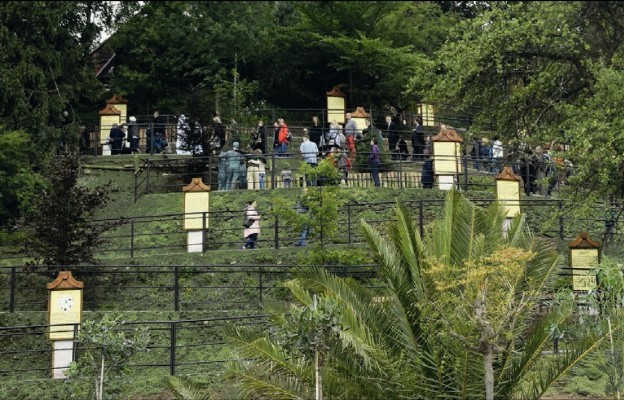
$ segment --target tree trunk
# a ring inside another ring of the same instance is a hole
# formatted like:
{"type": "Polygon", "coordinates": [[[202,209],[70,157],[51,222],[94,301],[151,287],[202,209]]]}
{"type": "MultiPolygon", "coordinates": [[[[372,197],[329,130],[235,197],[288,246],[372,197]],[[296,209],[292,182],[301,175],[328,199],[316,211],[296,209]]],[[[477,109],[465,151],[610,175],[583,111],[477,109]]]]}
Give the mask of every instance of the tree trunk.
{"type": "Polygon", "coordinates": [[[101,363],[100,379],[99,390],[97,397],[98,400],[102,400],[103,398],[103,389],[104,377],[105,363],[105,359],[104,354],[102,354],[101,363]]]}
{"type": "Polygon", "coordinates": [[[483,355],[484,376],[485,384],[485,400],[494,400],[494,382],[493,359],[493,350],[489,346],[483,355]]]}
{"type": "Polygon", "coordinates": [[[319,350],[315,351],[315,400],[322,400],[322,389],[321,366],[321,356],[319,350]]]}

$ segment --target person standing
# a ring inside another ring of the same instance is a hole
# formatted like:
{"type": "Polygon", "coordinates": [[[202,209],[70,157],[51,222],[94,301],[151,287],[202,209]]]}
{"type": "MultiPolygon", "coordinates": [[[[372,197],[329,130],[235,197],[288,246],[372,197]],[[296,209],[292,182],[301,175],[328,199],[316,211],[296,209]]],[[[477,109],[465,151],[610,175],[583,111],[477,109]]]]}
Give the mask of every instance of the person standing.
{"type": "Polygon", "coordinates": [[[121,152],[125,135],[123,131],[119,126],[118,123],[113,123],[112,127],[109,133],[109,142],[111,149],[111,155],[117,155],[121,154],[121,152]]]}
{"type": "Polygon", "coordinates": [[[397,146],[399,139],[399,132],[397,131],[396,124],[392,121],[392,117],[388,114],[385,118],[385,135],[388,140],[389,151],[392,155],[392,159],[396,159],[397,150],[397,146]]]}
{"type": "MultiPolygon", "coordinates": [[[[319,152],[318,148],[315,142],[311,141],[308,134],[306,129],[304,128],[303,140],[300,146],[299,150],[301,153],[305,162],[310,166],[314,168],[318,165],[317,156],[319,152]]],[[[316,176],[312,175],[311,179],[306,179],[306,186],[316,186],[316,176]]]]}
{"type": "Polygon", "coordinates": [[[309,139],[317,145],[317,148],[321,149],[321,138],[323,135],[323,129],[320,123],[319,117],[317,116],[313,116],[312,119],[312,123],[309,128],[309,139]]]}
{"type": "Polygon", "coordinates": [[[218,186],[218,190],[225,190],[227,186],[227,159],[223,150],[217,156],[218,173],[217,178],[218,186]]]}
{"type": "Polygon", "coordinates": [[[193,145],[191,144],[189,139],[187,135],[190,129],[187,120],[186,116],[184,114],[180,114],[177,121],[176,149],[176,154],[187,155],[192,155],[191,149],[193,145]]]}
{"type": "Polygon", "coordinates": [[[82,155],[86,155],[90,147],[90,134],[89,129],[85,126],[83,126],[82,129],[80,139],[80,151],[82,155]]]}
{"type": "Polygon", "coordinates": [[[252,150],[261,150],[262,154],[266,154],[267,149],[266,146],[266,142],[267,138],[266,133],[266,129],[263,124],[263,120],[259,120],[256,129],[252,133],[252,150]]]}
{"type": "Polygon", "coordinates": [[[239,143],[235,141],[232,145],[232,149],[228,151],[224,154],[226,169],[226,190],[236,189],[238,187],[238,183],[241,171],[241,165],[244,160],[242,155],[239,150],[239,143]]]}
{"type": "Polygon", "coordinates": [[[265,168],[264,157],[260,149],[256,149],[248,156],[247,167],[247,189],[264,189],[264,184],[265,168]]]}
{"type": "Polygon", "coordinates": [[[130,116],[127,124],[128,128],[128,137],[127,139],[130,143],[130,151],[133,153],[139,153],[139,127],[136,121],[136,117],[130,116]]]}
{"type": "Polygon", "coordinates": [[[222,123],[220,118],[216,115],[213,119],[213,133],[219,138],[220,144],[220,148],[223,148],[226,142],[226,126],[222,123]]]}
{"type": "Polygon", "coordinates": [[[415,119],[414,122],[415,125],[412,134],[411,138],[413,151],[412,158],[413,161],[419,161],[424,159],[425,135],[424,129],[417,119],[415,119]]]}
{"type": "Polygon", "coordinates": [[[155,111],[153,115],[152,133],[150,147],[154,150],[165,152],[168,146],[168,144],[165,129],[166,124],[164,118],[160,115],[158,111],[155,111]]]}
{"type": "Polygon", "coordinates": [[[409,154],[407,142],[402,138],[400,138],[397,146],[399,155],[401,161],[406,161],[408,158],[409,154]]]}
{"type": "Polygon", "coordinates": [[[246,240],[245,244],[242,247],[242,249],[255,249],[259,233],[260,233],[260,226],[259,222],[260,216],[256,209],[257,205],[256,200],[251,200],[246,203],[245,215],[245,219],[248,219],[254,222],[248,227],[244,227],[243,235],[246,240]]]}
{"type": "Polygon", "coordinates": [[[378,146],[378,142],[376,138],[372,138],[371,141],[371,150],[368,159],[369,165],[371,169],[371,175],[375,188],[380,186],[379,174],[379,170],[381,162],[380,155],[380,150],[378,146]]]}
{"type": "Polygon", "coordinates": [[[346,113],[345,115],[346,121],[344,129],[346,150],[347,150],[350,161],[353,162],[355,158],[356,153],[355,138],[358,133],[357,125],[353,119],[351,113],[346,113]]]}
{"type": "Polygon", "coordinates": [[[500,173],[503,167],[502,162],[504,155],[504,151],[502,143],[496,135],[492,145],[492,163],[491,172],[496,173],[500,173]]]}
{"type": "Polygon", "coordinates": [[[340,126],[336,120],[332,120],[330,124],[330,128],[325,137],[325,143],[326,147],[323,151],[329,152],[334,147],[340,147],[341,144],[340,139],[340,126]]]}
{"type": "Polygon", "coordinates": [[[279,153],[284,156],[287,152],[287,149],[289,137],[289,129],[285,122],[283,118],[279,118],[278,121],[279,128],[278,133],[278,137],[279,153]]]}

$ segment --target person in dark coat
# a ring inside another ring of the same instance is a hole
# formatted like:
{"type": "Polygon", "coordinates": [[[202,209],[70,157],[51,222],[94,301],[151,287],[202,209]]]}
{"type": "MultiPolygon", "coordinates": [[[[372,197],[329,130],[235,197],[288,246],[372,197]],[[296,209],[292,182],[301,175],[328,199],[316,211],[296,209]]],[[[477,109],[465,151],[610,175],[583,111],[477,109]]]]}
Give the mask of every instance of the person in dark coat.
{"type": "Polygon", "coordinates": [[[407,142],[402,138],[400,138],[397,145],[400,158],[400,159],[404,161],[408,159],[409,153],[407,142]]]}
{"type": "Polygon", "coordinates": [[[88,150],[90,147],[90,134],[89,130],[86,126],[82,128],[80,139],[80,151],[83,155],[87,154],[88,150]]]}
{"type": "Polygon", "coordinates": [[[266,129],[264,125],[262,120],[259,120],[257,128],[252,132],[252,140],[251,149],[255,151],[255,150],[260,149],[262,154],[266,154],[267,150],[266,144],[267,138],[266,133],[266,129]]]}
{"type": "Polygon", "coordinates": [[[412,160],[416,161],[420,161],[424,159],[425,135],[423,127],[419,123],[417,119],[414,122],[415,125],[411,137],[413,151],[412,156],[412,160]]]}
{"type": "Polygon", "coordinates": [[[127,139],[130,143],[130,151],[133,153],[139,153],[139,127],[136,121],[136,117],[131,116],[127,124],[128,128],[128,137],[127,139]]]}
{"type": "Polygon", "coordinates": [[[324,132],[318,116],[312,116],[312,123],[308,129],[309,139],[316,144],[319,149],[321,149],[321,138],[324,132]]]}
{"type": "Polygon", "coordinates": [[[399,139],[399,133],[397,129],[396,124],[392,121],[392,117],[389,115],[385,117],[385,123],[383,133],[384,131],[384,136],[388,139],[388,143],[389,151],[392,155],[392,159],[397,159],[397,146],[399,139]]]}
{"type": "Polygon", "coordinates": [[[432,189],[434,184],[433,163],[431,157],[426,157],[422,168],[421,183],[423,188],[432,189]]]}
{"type": "Polygon", "coordinates": [[[121,152],[125,135],[123,131],[116,122],[114,123],[110,131],[109,136],[109,144],[111,148],[111,155],[117,155],[121,154],[121,152]]]}
{"type": "Polygon", "coordinates": [[[220,142],[220,148],[224,148],[226,141],[226,126],[222,123],[220,118],[218,117],[214,117],[213,120],[213,131],[215,135],[219,138],[220,142]]]}

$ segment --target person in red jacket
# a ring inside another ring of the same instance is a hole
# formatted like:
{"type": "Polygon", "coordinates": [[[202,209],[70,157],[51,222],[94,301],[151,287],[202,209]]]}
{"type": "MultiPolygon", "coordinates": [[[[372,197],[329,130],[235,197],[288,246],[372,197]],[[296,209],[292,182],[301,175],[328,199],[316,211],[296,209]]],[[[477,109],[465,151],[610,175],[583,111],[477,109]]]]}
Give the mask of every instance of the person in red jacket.
{"type": "Polygon", "coordinates": [[[278,121],[279,128],[278,133],[278,142],[279,146],[278,149],[278,153],[284,155],[287,151],[287,147],[289,139],[289,130],[283,118],[279,118],[278,121]]]}

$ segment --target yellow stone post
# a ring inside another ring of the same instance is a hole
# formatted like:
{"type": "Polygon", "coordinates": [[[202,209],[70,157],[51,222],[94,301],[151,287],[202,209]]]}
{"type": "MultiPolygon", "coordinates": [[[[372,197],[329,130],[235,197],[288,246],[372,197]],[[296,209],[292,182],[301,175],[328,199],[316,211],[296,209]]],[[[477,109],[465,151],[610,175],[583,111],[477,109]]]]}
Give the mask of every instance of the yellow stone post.
{"type": "Polygon", "coordinates": [[[83,300],[83,282],[74,279],[70,271],[60,271],[56,279],[52,282],[47,284],[47,288],[49,292],[48,303],[49,339],[53,342],[52,365],[52,375],[53,379],[66,379],[65,371],[74,359],[74,348],[75,332],[80,325],[82,320],[83,300]]]}
{"type": "Polygon", "coordinates": [[[327,122],[330,123],[334,120],[340,124],[345,124],[345,100],[346,94],[341,91],[338,86],[334,86],[332,90],[326,93],[327,97],[327,122]]]}
{"type": "Polygon", "coordinates": [[[205,230],[208,226],[209,220],[208,216],[209,208],[209,199],[210,187],[204,184],[201,177],[195,177],[189,185],[183,187],[184,197],[184,224],[183,229],[188,231],[187,240],[187,252],[203,252],[204,236],[205,230]]]}
{"type": "Polygon", "coordinates": [[[592,273],[595,267],[599,265],[601,261],[601,243],[593,241],[587,232],[581,232],[576,239],[568,243],[569,253],[569,264],[572,274],[572,287],[574,292],[586,292],[596,288],[596,278],[592,273]]]}
{"type": "Polygon", "coordinates": [[[461,144],[463,140],[453,128],[442,125],[439,133],[431,138],[433,149],[433,168],[435,177],[440,190],[450,190],[457,187],[458,181],[458,175],[462,173],[461,144]]]}

